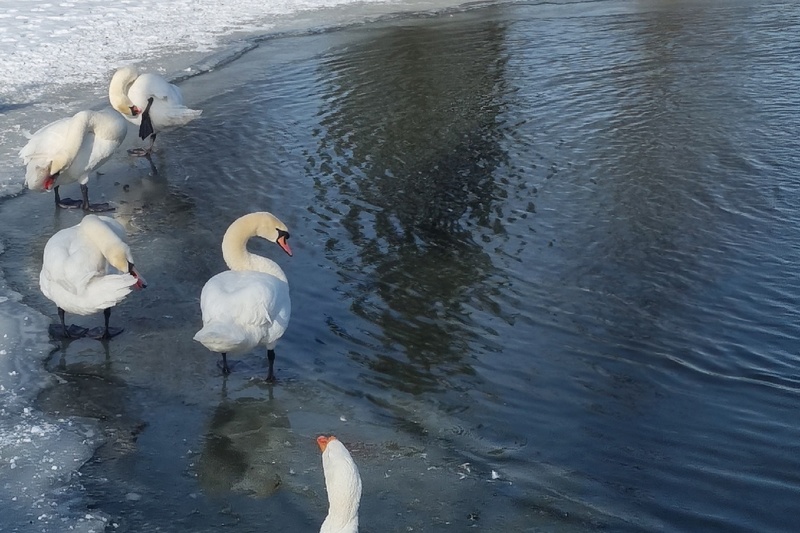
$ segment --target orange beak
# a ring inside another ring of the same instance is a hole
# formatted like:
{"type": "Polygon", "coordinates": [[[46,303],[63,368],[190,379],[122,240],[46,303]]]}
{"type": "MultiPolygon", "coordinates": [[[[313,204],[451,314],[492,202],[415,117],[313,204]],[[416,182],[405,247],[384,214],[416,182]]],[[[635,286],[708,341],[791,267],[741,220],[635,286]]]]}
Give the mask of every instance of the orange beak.
{"type": "Polygon", "coordinates": [[[276,241],[279,246],[290,256],[293,256],[292,251],[288,244],[286,237],[282,236],[281,236],[276,241]]]}
{"type": "Polygon", "coordinates": [[[135,277],[137,281],[134,286],[135,289],[142,289],[147,287],[147,283],[145,279],[141,276],[135,268],[131,267],[129,273],[135,277]]]}
{"type": "Polygon", "coordinates": [[[322,453],[323,452],[324,452],[328,444],[332,441],[337,440],[335,436],[331,435],[330,437],[322,436],[322,435],[316,438],[317,442],[317,443],[322,453]]]}

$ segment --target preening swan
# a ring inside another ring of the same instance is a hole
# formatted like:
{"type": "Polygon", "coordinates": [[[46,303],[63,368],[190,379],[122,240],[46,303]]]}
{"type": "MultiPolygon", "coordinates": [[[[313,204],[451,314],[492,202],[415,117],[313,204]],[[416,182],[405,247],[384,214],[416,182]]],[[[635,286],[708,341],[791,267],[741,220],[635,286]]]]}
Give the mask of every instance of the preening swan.
{"type": "Polygon", "coordinates": [[[44,248],[42,269],[40,275],[40,287],[44,295],[57,305],[61,326],[52,325],[50,329],[52,336],[69,338],[80,337],[87,334],[95,338],[108,339],[120,333],[122,328],[109,328],[110,309],[122,300],[135,288],[144,288],[147,284],[135,268],[124,229],[120,223],[109,217],[90,214],[85,216],[79,224],[59,231],[50,238],[44,248]],[[91,330],[72,325],[68,329],[65,323],[65,312],[81,315],[89,315],[100,311],[104,311],[105,327],[91,330]]]}
{"type": "Polygon", "coordinates": [[[346,447],[334,436],[327,437],[319,436],[316,441],[322,453],[323,467],[329,503],[329,512],[320,529],[320,533],[358,533],[358,513],[362,488],[361,479],[356,465],[346,447]]]}
{"type": "Polygon", "coordinates": [[[102,111],[87,110],[78,112],[74,116],[53,122],[34,133],[26,145],[19,153],[26,167],[25,185],[32,190],[54,190],[56,205],[63,208],[71,208],[80,207],[88,211],[103,211],[111,209],[107,204],[90,204],[88,198],[88,181],[90,172],[97,169],[110,158],[124,140],[127,132],[127,122],[116,112],[109,108],[102,111]],[[79,181],[83,200],[61,199],[59,193],[59,186],[79,181]]]}
{"type": "Polygon", "coordinates": [[[149,73],[139,74],[135,68],[128,66],[117,69],[109,85],[109,99],[112,106],[131,122],[139,126],[139,137],[143,140],[150,138],[150,143],[147,149],[137,149],[128,151],[134,155],[147,156],[151,152],[158,133],[182,126],[200,116],[202,111],[188,108],[184,104],[180,89],[157,74],[149,73]]]}
{"type": "Polygon", "coordinates": [[[246,247],[248,239],[257,236],[278,244],[289,256],[293,255],[287,241],[290,235],[285,225],[271,213],[255,212],[241,217],[232,223],[225,233],[222,243],[223,257],[230,270],[215,275],[204,286],[201,293],[201,307],[203,327],[193,338],[212,351],[221,353],[223,373],[230,373],[226,354],[247,352],[260,344],[266,346],[269,366],[267,380],[274,381],[275,344],[288,327],[291,311],[288,279],[279,265],[270,259],[249,252],[246,247]]]}

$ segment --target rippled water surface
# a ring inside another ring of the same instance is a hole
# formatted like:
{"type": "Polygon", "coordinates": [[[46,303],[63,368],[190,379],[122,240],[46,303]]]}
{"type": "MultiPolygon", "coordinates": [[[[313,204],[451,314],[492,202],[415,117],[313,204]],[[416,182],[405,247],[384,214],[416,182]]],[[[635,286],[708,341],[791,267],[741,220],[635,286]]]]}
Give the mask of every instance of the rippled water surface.
{"type": "MultiPolygon", "coordinates": [[[[128,225],[136,264],[151,285],[115,309],[111,319],[127,331],[106,345],[86,339],[58,347],[48,364],[63,380],[38,400],[46,412],[101,418],[109,439],[81,472],[89,507],[107,514],[116,531],[315,531],[327,506],[315,435],[334,432],[352,449],[364,481],[361,520],[363,531],[749,531],[793,531],[800,499],[798,311],[798,120],[800,6],[757,1],[722,4],[593,2],[589,4],[496,6],[454,15],[393,20],[329,33],[269,40],[230,66],[183,83],[187,99],[204,110],[203,119],[157,140],[156,175],[144,161],[119,156],[89,188],[120,205],[116,216],[128,225]],[[277,259],[291,280],[293,322],[277,348],[277,386],[257,381],[266,371],[264,352],[245,354],[229,379],[220,376],[215,356],[190,339],[200,325],[198,296],[204,281],[224,267],[219,246],[224,229],[235,217],[253,210],[271,210],[291,228],[292,258],[270,245],[254,242],[251,249],[277,259]]],[[[53,231],[77,223],[80,213],[52,213],[52,196],[27,194],[4,203],[0,218],[10,241],[3,262],[9,281],[32,305],[55,318],[55,310],[36,288],[42,248],[53,231]],[[20,224],[22,212],[38,223],[20,224]]],[[[93,326],[100,316],[75,318],[93,326]]]]}

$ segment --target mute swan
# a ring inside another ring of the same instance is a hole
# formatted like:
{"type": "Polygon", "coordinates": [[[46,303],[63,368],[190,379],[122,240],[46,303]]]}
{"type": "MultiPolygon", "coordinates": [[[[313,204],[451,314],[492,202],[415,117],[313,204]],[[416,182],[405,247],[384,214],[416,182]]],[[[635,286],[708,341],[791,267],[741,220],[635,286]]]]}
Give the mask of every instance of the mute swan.
{"type": "Polygon", "coordinates": [[[57,305],[61,327],[54,325],[50,327],[51,334],[68,338],[80,337],[86,334],[101,339],[108,339],[122,332],[122,328],[109,328],[110,309],[122,300],[135,288],[144,288],[147,284],[134,267],[130,250],[126,242],[126,233],[121,224],[109,217],[90,214],[85,216],[79,224],[59,231],[50,238],[44,247],[43,264],[40,276],[40,287],[44,295],[57,305]],[[106,328],[95,328],[91,331],[74,325],[67,328],[65,324],[65,311],[80,315],[88,315],[103,310],[106,328]]]}
{"type": "Polygon", "coordinates": [[[319,436],[316,441],[322,453],[323,467],[329,503],[329,512],[320,529],[320,533],[358,533],[358,512],[362,488],[361,479],[356,465],[346,447],[334,436],[327,437],[319,436]]]}
{"type": "Polygon", "coordinates": [[[230,371],[227,362],[227,354],[247,352],[258,345],[266,345],[269,366],[267,380],[274,381],[275,344],[289,325],[291,309],[288,280],[279,265],[270,259],[249,252],[246,247],[248,239],[257,236],[276,243],[291,257],[292,253],[287,241],[290,235],[285,225],[271,213],[255,212],[241,217],[231,224],[224,235],[222,245],[223,257],[230,270],[215,275],[204,286],[201,293],[201,307],[203,327],[193,338],[209,349],[222,354],[222,370],[227,375],[230,371]]]}
{"type": "Polygon", "coordinates": [[[80,207],[86,211],[105,211],[111,209],[107,204],[89,204],[87,181],[90,173],[108,160],[124,140],[127,132],[127,123],[118,113],[108,108],[102,111],[87,110],[78,112],[74,116],[53,122],[37,131],[19,153],[26,167],[25,183],[30,190],[54,190],[56,205],[63,208],[73,208],[80,207]],[[83,200],[61,199],[59,193],[59,186],[79,181],[83,200]]]}
{"type": "Polygon", "coordinates": [[[182,126],[200,116],[202,111],[188,108],[183,103],[183,99],[180,89],[157,74],[149,73],[139,74],[135,68],[128,66],[117,70],[113,76],[109,86],[109,98],[112,106],[131,122],[139,126],[139,137],[144,140],[150,137],[149,148],[129,150],[132,155],[147,156],[151,152],[158,133],[182,126]]]}

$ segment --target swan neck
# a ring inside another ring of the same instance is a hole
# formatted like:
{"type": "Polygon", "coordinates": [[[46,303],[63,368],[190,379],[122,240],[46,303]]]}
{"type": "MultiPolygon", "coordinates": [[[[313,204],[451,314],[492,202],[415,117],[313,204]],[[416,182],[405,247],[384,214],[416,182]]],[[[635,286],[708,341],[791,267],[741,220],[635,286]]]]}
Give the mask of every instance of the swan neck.
{"type": "Polygon", "coordinates": [[[338,449],[331,449],[330,443],[323,455],[323,466],[329,505],[329,511],[319,533],[356,533],[358,529],[358,514],[362,490],[361,480],[356,466],[346,449],[342,445],[338,449]]]}
{"type": "Polygon", "coordinates": [[[327,516],[320,529],[320,533],[358,533],[358,504],[351,508],[336,510],[331,510],[327,516]]]}
{"type": "Polygon", "coordinates": [[[257,236],[257,226],[248,223],[247,217],[236,221],[229,227],[224,236],[222,245],[223,257],[228,268],[235,271],[256,271],[270,274],[288,283],[284,272],[277,263],[268,258],[247,251],[247,243],[250,238],[257,236]]]}
{"type": "Polygon", "coordinates": [[[87,215],[81,222],[79,226],[80,231],[94,244],[109,264],[113,266],[121,272],[128,272],[128,266],[132,261],[130,250],[126,242],[122,239],[105,223],[100,218],[95,215],[87,215]]]}
{"type": "Polygon", "coordinates": [[[137,77],[135,71],[128,69],[121,69],[114,74],[109,86],[109,100],[113,108],[126,116],[130,116],[131,112],[130,107],[134,105],[127,94],[130,87],[137,77]]]}
{"type": "Polygon", "coordinates": [[[90,111],[83,111],[76,114],[70,122],[67,135],[58,152],[53,159],[51,167],[51,171],[55,173],[70,167],[78,153],[84,140],[85,135],[88,129],[94,129],[95,124],[92,119],[93,113],[90,111]]]}

